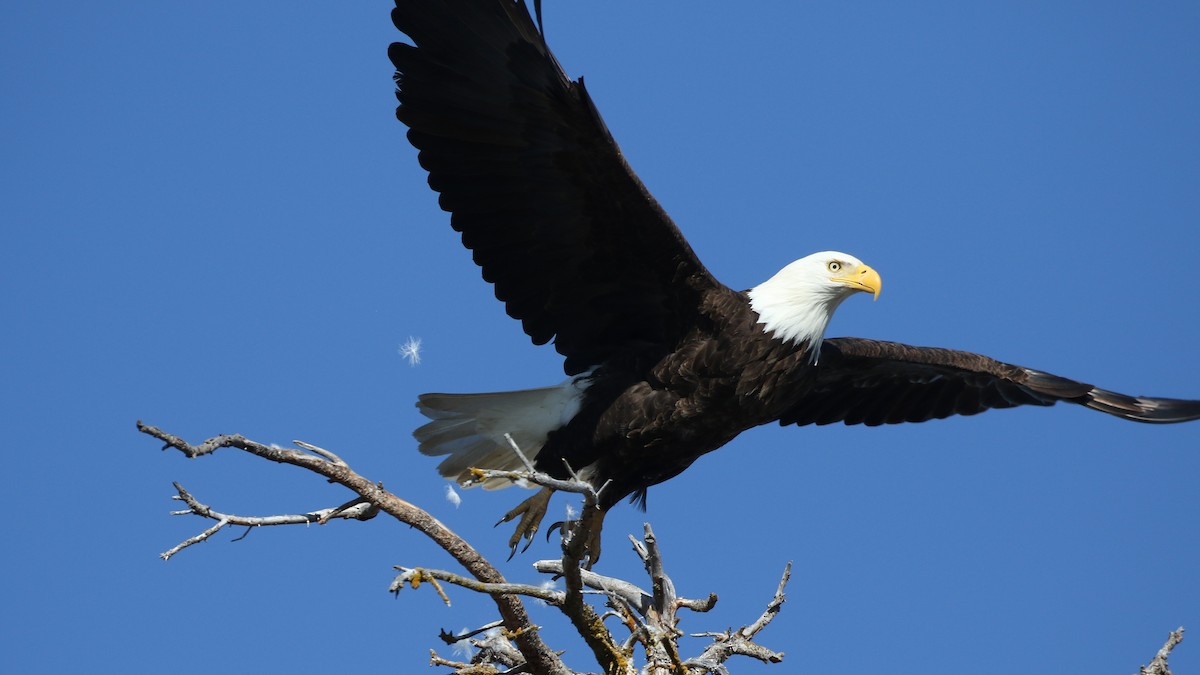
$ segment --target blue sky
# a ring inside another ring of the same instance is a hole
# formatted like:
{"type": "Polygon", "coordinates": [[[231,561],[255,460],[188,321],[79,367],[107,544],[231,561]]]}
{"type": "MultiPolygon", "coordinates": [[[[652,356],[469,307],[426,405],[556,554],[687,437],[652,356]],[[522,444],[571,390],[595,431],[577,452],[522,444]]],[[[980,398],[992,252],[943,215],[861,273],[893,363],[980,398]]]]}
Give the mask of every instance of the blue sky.
{"type": "MultiPolygon", "coordinates": [[[[347,667],[423,669],[437,631],[491,621],[489,605],[458,591],[449,610],[427,590],[387,596],[392,564],[450,567],[447,556],[392,521],[260,530],[235,544],[226,532],[164,564],[156,555],[208,526],[197,518],[169,517],[172,479],[218,510],[257,516],[335,506],[348,495],[313,476],[230,453],[189,462],[134,432],[139,418],[195,440],[226,432],[282,444],[297,438],[336,450],[359,471],[430,511],[500,562],[509,530],[489,526],[524,494],[466,492],[458,509],[410,438],[418,392],[505,390],[559,382],[561,363],[551,349],[532,347],[494,299],[439,210],[392,111],[389,3],[9,3],[0,10],[3,242],[0,248],[0,405],[5,423],[3,671],[331,672],[347,667]],[[423,339],[423,363],[409,367],[396,350],[410,335],[423,339]]],[[[748,288],[805,253],[834,248],[854,254],[881,271],[886,287],[876,304],[859,297],[843,305],[829,332],[967,349],[1135,394],[1200,398],[1195,265],[1200,253],[1200,5],[1193,3],[771,3],[737,12],[727,3],[546,2],[546,24],[552,46],[571,76],[582,76],[631,163],[718,278],[748,288]]],[[[722,630],[757,618],[788,560],[796,564],[785,610],[761,639],[788,659],[770,672],[818,672],[833,663],[850,672],[1133,672],[1179,624],[1200,631],[1200,424],[1150,428],[1063,406],[883,429],[770,427],[749,432],[650,494],[647,515],[623,505],[609,514],[601,572],[641,579],[623,537],[653,523],[681,594],[722,597],[711,615],[685,617],[685,631],[722,630]]],[[[503,568],[512,580],[535,581],[529,563],[556,550],[542,542],[503,568]]],[[[560,638],[552,610],[535,614],[574,665],[587,663],[581,644],[560,638]]],[[[1177,673],[1200,671],[1200,649],[1186,640],[1172,660],[1177,673]]],[[[736,672],[769,672],[747,661],[736,672]]]]}

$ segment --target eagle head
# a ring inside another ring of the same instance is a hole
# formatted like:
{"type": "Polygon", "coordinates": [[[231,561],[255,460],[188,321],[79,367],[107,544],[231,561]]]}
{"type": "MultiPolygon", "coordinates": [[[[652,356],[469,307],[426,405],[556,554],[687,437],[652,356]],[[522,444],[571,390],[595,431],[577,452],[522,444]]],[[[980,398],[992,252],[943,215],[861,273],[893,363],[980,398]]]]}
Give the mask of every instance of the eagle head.
{"type": "Polygon", "coordinates": [[[812,361],[816,362],[824,332],[835,310],[845,299],[858,292],[870,292],[876,299],[881,291],[881,277],[875,270],[853,256],[835,251],[825,251],[810,255],[790,263],[771,278],[749,291],[750,303],[765,331],[775,338],[798,345],[809,345],[812,361]]]}

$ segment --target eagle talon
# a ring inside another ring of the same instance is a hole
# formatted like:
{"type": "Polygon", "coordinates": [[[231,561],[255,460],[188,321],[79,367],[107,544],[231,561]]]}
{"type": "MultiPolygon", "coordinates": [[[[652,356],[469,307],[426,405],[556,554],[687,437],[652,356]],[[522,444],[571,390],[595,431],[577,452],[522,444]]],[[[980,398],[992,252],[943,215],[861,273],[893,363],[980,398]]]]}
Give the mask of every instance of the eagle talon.
{"type": "Polygon", "coordinates": [[[565,538],[578,532],[579,527],[586,525],[586,533],[588,538],[582,553],[586,560],[583,565],[584,569],[591,569],[600,558],[601,544],[601,534],[605,512],[597,508],[590,510],[593,512],[586,523],[581,523],[581,519],[558,521],[549,526],[546,533],[547,542],[556,530],[565,538]]]}
{"type": "Polygon", "coordinates": [[[605,512],[598,508],[586,509],[592,513],[584,516],[589,519],[586,523],[588,538],[585,549],[586,559],[583,565],[584,569],[590,570],[600,560],[601,548],[601,535],[605,512]]]}
{"type": "Polygon", "coordinates": [[[549,526],[546,532],[546,540],[549,541],[552,534],[556,531],[561,531],[565,536],[566,532],[566,528],[570,526],[575,521],[558,521],[549,526]]]}
{"type": "Polygon", "coordinates": [[[522,538],[526,543],[520,550],[524,552],[531,545],[533,537],[540,528],[540,524],[547,510],[553,490],[549,488],[543,488],[536,493],[505,514],[496,526],[513,520],[520,516],[520,520],[508,542],[510,550],[509,561],[515,555],[522,538]]]}

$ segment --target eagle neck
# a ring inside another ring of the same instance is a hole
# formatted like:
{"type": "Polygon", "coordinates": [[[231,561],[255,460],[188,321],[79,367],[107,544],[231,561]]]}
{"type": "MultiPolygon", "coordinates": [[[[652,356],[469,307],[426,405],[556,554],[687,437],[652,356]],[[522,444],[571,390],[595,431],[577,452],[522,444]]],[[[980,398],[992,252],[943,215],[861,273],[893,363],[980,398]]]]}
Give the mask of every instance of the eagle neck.
{"type": "Polygon", "coordinates": [[[757,323],[773,338],[795,346],[808,348],[810,363],[816,363],[819,357],[820,347],[827,327],[836,309],[847,296],[840,293],[828,292],[825,288],[778,275],[749,291],[750,306],[758,316],[757,323]]]}

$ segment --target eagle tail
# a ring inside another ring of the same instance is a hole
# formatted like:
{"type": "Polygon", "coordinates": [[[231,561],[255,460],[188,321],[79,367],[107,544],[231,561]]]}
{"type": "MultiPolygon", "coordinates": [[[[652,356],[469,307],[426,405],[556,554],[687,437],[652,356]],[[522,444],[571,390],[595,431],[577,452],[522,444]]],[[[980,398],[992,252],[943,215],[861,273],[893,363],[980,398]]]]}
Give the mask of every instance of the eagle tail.
{"type": "Polygon", "coordinates": [[[466,487],[481,485],[486,489],[498,489],[512,485],[511,481],[499,477],[480,481],[468,470],[472,468],[512,471],[525,469],[523,463],[506,438],[507,433],[530,461],[534,460],[551,432],[566,424],[578,411],[585,387],[580,378],[574,378],[556,386],[516,391],[467,394],[426,393],[419,396],[417,407],[431,421],[413,431],[421,453],[431,456],[448,455],[437,468],[441,475],[466,487]]]}

